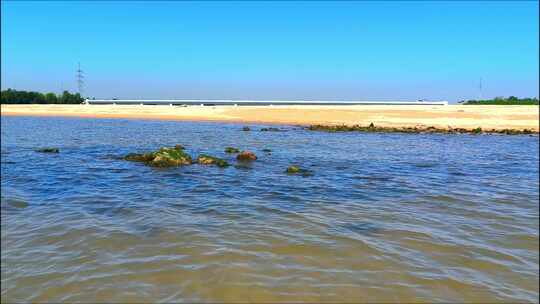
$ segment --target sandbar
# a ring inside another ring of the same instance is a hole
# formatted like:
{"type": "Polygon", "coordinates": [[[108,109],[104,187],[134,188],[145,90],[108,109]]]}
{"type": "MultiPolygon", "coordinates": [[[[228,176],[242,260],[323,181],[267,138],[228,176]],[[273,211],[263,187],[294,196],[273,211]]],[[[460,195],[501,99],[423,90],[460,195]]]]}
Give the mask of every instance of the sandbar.
{"type": "Polygon", "coordinates": [[[185,106],[151,105],[40,105],[36,104],[28,105],[7,105],[3,104],[0,111],[2,116],[47,116],[72,117],[150,119],[200,121],[213,121],[247,123],[302,125],[320,124],[325,125],[367,125],[371,123],[383,127],[423,127],[432,126],[438,128],[460,128],[471,129],[476,128],[502,130],[502,129],[529,130],[539,131],[539,105],[458,105],[438,106],[416,105],[356,105],[322,106],[303,105],[293,106],[185,106]]]}

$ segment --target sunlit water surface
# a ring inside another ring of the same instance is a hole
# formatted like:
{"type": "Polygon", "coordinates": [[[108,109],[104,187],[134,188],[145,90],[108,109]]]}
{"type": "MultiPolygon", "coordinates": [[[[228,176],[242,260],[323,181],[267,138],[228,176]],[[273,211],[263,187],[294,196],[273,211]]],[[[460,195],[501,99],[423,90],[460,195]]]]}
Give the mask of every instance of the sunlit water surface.
{"type": "Polygon", "coordinates": [[[1,276],[2,302],[30,301],[37,302],[81,301],[92,302],[180,301],[329,302],[495,302],[538,301],[539,287],[539,166],[539,137],[522,136],[319,133],[286,126],[287,132],[261,132],[252,124],[252,132],[243,132],[238,124],[90,119],[2,117],[1,152],[1,276]],[[147,151],[177,144],[183,144],[193,156],[203,152],[228,159],[234,165],[225,169],[199,165],[161,170],[117,158],[127,153],[147,151]],[[254,151],[260,158],[250,165],[240,165],[222,150],[228,145],[254,151]],[[289,176],[283,172],[289,164],[298,164],[314,172],[311,177],[289,176]],[[59,146],[60,154],[35,153],[35,147],[59,146]]]}

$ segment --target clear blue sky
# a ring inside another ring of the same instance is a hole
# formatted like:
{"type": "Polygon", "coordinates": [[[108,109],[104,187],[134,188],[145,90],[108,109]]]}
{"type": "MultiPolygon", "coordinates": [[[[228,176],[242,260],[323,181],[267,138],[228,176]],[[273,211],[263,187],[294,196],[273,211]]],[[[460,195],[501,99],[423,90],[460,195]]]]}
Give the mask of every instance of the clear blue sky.
{"type": "Polygon", "coordinates": [[[443,99],[451,101],[479,97],[478,80],[483,77],[483,96],[538,96],[539,66],[539,29],[538,2],[286,2],[12,2],[2,1],[1,42],[1,64],[2,88],[59,92],[63,89],[76,90],[75,71],[79,60],[87,76],[84,95],[107,98],[220,98],[243,99],[443,99]]]}

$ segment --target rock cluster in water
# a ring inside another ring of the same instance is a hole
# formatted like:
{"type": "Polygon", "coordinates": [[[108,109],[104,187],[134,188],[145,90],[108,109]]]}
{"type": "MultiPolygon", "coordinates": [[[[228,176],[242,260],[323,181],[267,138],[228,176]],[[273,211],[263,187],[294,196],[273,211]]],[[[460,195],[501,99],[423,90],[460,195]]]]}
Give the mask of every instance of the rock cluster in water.
{"type": "Polygon", "coordinates": [[[43,153],[59,153],[59,148],[47,147],[49,148],[43,148],[35,150],[36,152],[43,153]]]}
{"type": "MultiPolygon", "coordinates": [[[[355,131],[364,132],[386,132],[409,133],[434,133],[457,134],[465,133],[474,134],[492,133],[513,135],[518,134],[538,134],[538,131],[526,129],[520,130],[510,129],[494,130],[496,129],[484,130],[479,127],[471,129],[459,128],[437,128],[433,126],[425,127],[380,127],[371,122],[368,126],[354,125],[350,126],[344,125],[313,125],[304,128],[314,131],[337,132],[351,132],[355,131]]],[[[156,151],[145,153],[130,153],[122,158],[128,161],[141,162],[149,166],[156,167],[170,167],[190,165],[194,162],[189,154],[185,152],[185,148],[181,145],[177,145],[173,147],[163,147],[156,151]]],[[[200,153],[195,162],[202,165],[213,165],[224,168],[231,165],[225,160],[214,156],[200,153]]],[[[246,150],[241,152],[238,148],[232,147],[225,147],[224,152],[230,154],[236,154],[236,160],[243,163],[257,160],[257,156],[253,152],[246,150]]],[[[309,176],[313,173],[296,165],[291,165],[284,171],[290,175],[296,175],[309,176]]],[[[38,152],[47,153],[59,153],[59,148],[43,148],[35,150],[38,152]]],[[[260,131],[284,131],[278,128],[270,127],[268,128],[261,128],[260,131]]],[[[272,150],[266,148],[261,151],[271,154],[272,150]]],[[[242,131],[251,131],[250,127],[244,126],[242,131]]]]}
{"type": "Polygon", "coordinates": [[[514,129],[498,129],[484,130],[479,127],[471,129],[459,128],[453,128],[449,126],[448,128],[437,128],[433,126],[425,127],[377,127],[372,122],[369,126],[353,125],[350,126],[346,125],[312,125],[307,127],[306,129],[314,131],[337,132],[351,132],[355,131],[362,132],[377,132],[400,133],[418,133],[422,134],[431,133],[456,134],[505,134],[509,135],[526,134],[538,134],[538,132],[533,130],[527,129],[520,130],[514,129]]]}
{"type": "MultiPolygon", "coordinates": [[[[187,165],[194,163],[190,155],[185,152],[183,145],[177,145],[174,147],[163,147],[156,151],[145,153],[130,153],[123,157],[124,160],[137,162],[141,162],[149,166],[156,167],[171,167],[187,165]]],[[[206,154],[200,154],[197,158],[195,162],[202,165],[214,165],[223,168],[230,166],[230,165],[226,160],[206,154]]],[[[257,158],[256,154],[247,150],[240,152],[237,148],[229,147],[225,147],[225,153],[238,153],[236,159],[241,162],[248,162],[256,160],[257,158]]],[[[287,168],[285,172],[290,175],[300,175],[305,177],[313,175],[311,171],[301,168],[296,165],[292,165],[287,168]]],[[[271,149],[262,149],[266,152],[271,152],[271,149]]]]}
{"type": "MultiPolygon", "coordinates": [[[[163,147],[154,152],[142,153],[130,153],[123,157],[124,160],[137,162],[141,162],[149,166],[156,167],[171,167],[187,165],[191,165],[193,161],[190,155],[184,151],[184,147],[180,145],[176,145],[175,147],[163,147]]],[[[196,158],[196,163],[203,165],[213,165],[224,168],[230,165],[226,160],[213,156],[205,154],[201,154],[196,158]]],[[[256,155],[252,152],[248,151],[243,151],[242,153],[238,154],[237,159],[241,161],[245,161],[247,160],[252,161],[257,159],[256,155]]],[[[231,147],[227,147],[224,152],[231,153],[239,153],[238,149],[231,147]]]]}

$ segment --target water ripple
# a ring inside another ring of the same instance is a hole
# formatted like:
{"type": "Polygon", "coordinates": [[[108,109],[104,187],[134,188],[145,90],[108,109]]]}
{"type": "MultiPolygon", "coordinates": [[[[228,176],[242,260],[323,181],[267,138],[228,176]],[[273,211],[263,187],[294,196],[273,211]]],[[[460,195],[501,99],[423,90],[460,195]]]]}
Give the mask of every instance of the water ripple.
{"type": "Polygon", "coordinates": [[[538,298],[539,138],[523,136],[473,136],[339,133],[325,134],[290,128],[287,132],[241,132],[241,126],[230,124],[93,119],[2,117],[1,168],[2,302],[299,302],[535,302],[538,298]],[[190,154],[207,153],[222,157],[234,165],[225,169],[196,165],[181,168],[159,169],[121,160],[122,155],[183,143],[190,154]],[[227,145],[255,151],[260,158],[254,163],[236,163],[234,156],[223,152],[227,145]],[[283,172],[290,164],[298,164],[315,172],[309,177],[291,176],[283,172]],[[36,147],[58,146],[61,153],[53,155],[33,152],[36,147]]]}

